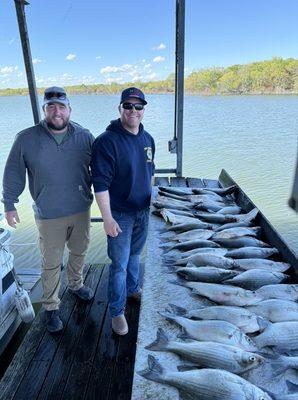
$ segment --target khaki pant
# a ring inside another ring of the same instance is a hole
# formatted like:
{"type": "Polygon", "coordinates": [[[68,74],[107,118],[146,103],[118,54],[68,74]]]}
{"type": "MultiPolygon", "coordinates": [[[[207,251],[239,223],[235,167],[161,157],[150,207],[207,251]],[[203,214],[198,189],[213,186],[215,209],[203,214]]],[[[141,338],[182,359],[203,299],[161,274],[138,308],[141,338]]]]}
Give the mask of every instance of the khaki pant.
{"type": "Polygon", "coordinates": [[[39,240],[41,256],[41,263],[42,271],[41,276],[43,291],[42,303],[46,310],[54,310],[59,308],[60,301],[59,296],[59,292],[61,280],[61,268],[65,246],[67,245],[69,252],[67,267],[68,284],[70,289],[77,290],[83,285],[83,277],[82,273],[85,253],[86,254],[89,242],[90,220],[90,210],[85,212],[65,217],[54,219],[36,219],[36,224],[39,231],[39,240]]]}

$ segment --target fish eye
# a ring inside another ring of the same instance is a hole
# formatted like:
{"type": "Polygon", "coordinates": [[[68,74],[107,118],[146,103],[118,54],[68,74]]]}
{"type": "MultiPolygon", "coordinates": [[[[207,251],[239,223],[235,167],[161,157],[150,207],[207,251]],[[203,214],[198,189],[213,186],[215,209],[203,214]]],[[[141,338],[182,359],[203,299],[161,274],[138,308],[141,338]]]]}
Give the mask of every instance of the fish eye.
{"type": "Polygon", "coordinates": [[[254,362],[256,360],[254,356],[250,356],[249,359],[250,362],[254,362]]]}

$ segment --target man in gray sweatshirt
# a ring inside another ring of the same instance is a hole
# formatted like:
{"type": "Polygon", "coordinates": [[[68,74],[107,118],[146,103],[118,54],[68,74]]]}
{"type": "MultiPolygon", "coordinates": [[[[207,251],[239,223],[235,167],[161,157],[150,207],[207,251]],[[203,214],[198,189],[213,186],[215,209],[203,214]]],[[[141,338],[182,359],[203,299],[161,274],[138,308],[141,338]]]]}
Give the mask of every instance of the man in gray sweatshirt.
{"type": "Polygon", "coordinates": [[[92,145],[94,138],[90,132],[76,123],[70,121],[71,108],[69,100],[64,89],[59,87],[51,87],[45,90],[43,109],[45,117],[39,124],[24,130],[17,134],[5,166],[3,181],[3,200],[6,220],[11,227],[16,228],[16,224],[20,222],[15,204],[25,187],[27,173],[30,193],[34,201],[33,206],[36,224],[39,231],[39,239],[41,258],[43,295],[42,302],[45,309],[47,330],[53,333],[63,330],[63,324],[59,316],[59,292],[61,276],[61,268],[65,244],[69,251],[67,267],[69,290],[83,300],[88,301],[93,297],[93,291],[83,283],[83,277],[82,273],[84,258],[89,242],[90,214],[90,208],[93,198],[91,191],[90,162],[92,145]]]}

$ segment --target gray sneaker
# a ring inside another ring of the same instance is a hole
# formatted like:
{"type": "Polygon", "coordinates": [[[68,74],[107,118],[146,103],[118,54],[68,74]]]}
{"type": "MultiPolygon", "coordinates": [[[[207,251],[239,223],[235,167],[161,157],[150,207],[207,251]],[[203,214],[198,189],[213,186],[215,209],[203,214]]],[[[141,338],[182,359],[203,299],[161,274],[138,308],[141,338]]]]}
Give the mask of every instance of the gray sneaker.
{"type": "Polygon", "coordinates": [[[89,301],[94,297],[94,293],[92,289],[85,285],[83,285],[80,289],[76,290],[70,290],[70,292],[74,294],[79,298],[84,301],[89,301]]]}
{"type": "Polygon", "coordinates": [[[128,332],[128,325],[125,316],[122,314],[112,318],[112,330],[117,334],[122,336],[127,334],[128,332]]]}
{"type": "Polygon", "coordinates": [[[59,314],[59,310],[53,310],[49,311],[47,310],[45,311],[46,319],[46,329],[51,333],[56,333],[60,332],[63,328],[63,324],[60,318],[59,314]]]}

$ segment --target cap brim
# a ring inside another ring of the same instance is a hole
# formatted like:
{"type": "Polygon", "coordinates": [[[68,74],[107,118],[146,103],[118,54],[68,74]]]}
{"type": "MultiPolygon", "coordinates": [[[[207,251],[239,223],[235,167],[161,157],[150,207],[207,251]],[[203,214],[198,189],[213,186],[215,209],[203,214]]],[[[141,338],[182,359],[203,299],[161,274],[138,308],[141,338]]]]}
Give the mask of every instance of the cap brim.
{"type": "Polygon", "coordinates": [[[53,99],[45,100],[44,101],[43,105],[44,103],[44,105],[52,103],[57,103],[65,105],[69,105],[70,104],[68,100],[66,98],[65,100],[59,99],[53,98],[55,99],[51,98],[53,99]]]}
{"type": "Polygon", "coordinates": [[[121,104],[129,100],[129,99],[133,99],[133,98],[138,100],[142,102],[142,104],[146,105],[147,103],[148,102],[143,99],[139,97],[135,96],[128,96],[126,99],[122,100],[120,104],[121,104]]]}

